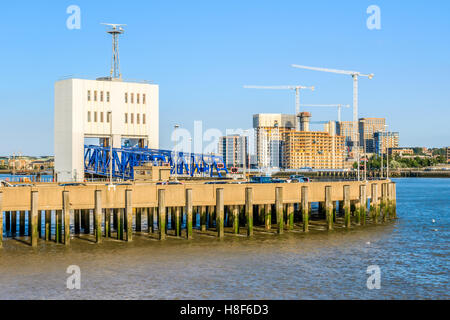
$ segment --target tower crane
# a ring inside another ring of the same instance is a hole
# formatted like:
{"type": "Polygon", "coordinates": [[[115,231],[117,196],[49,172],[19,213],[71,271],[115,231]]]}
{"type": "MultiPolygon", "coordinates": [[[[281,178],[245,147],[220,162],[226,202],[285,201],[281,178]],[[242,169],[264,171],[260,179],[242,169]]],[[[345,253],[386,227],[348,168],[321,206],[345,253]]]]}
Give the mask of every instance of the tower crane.
{"type": "Polygon", "coordinates": [[[301,105],[301,107],[337,107],[338,109],[338,122],[341,122],[341,114],[342,108],[350,108],[350,105],[334,104],[328,104],[330,105],[322,104],[324,105],[316,104],[307,104],[305,105],[301,105]]]}
{"type": "Polygon", "coordinates": [[[282,86],[261,86],[247,85],[243,87],[249,89],[261,89],[282,90],[295,90],[296,98],[296,117],[300,112],[300,91],[303,90],[310,90],[314,91],[316,87],[312,86],[308,87],[309,86],[303,86],[299,85],[293,86],[294,85],[282,86]]]}
{"type": "MultiPolygon", "coordinates": [[[[367,77],[372,80],[375,74],[363,74],[359,72],[355,71],[351,71],[332,69],[305,66],[301,65],[293,64],[292,67],[302,69],[317,71],[347,75],[351,75],[353,79],[353,125],[356,129],[358,125],[358,79],[361,75],[361,77],[367,77]]],[[[359,141],[358,134],[357,130],[354,130],[354,138],[353,140],[356,145],[358,162],[359,162],[359,141]]],[[[358,182],[360,179],[359,165],[358,167],[358,182]]]]}

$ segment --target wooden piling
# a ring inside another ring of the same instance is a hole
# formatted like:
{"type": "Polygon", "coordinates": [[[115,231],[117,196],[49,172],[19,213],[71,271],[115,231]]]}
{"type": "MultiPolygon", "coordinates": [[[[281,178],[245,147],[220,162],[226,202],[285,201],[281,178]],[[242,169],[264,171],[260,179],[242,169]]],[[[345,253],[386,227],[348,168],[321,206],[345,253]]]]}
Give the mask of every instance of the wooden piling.
{"type": "Polygon", "coordinates": [[[209,206],[208,209],[208,228],[212,228],[213,227],[214,215],[215,207],[213,206],[209,206]]]}
{"type": "Polygon", "coordinates": [[[105,209],[105,215],[104,230],[104,234],[105,238],[110,238],[111,236],[111,214],[113,211],[113,209],[105,209]]]}
{"type": "Polygon", "coordinates": [[[136,232],[141,232],[142,228],[142,208],[136,208],[135,215],[136,213],[135,222],[135,228],[136,232]]]}
{"type": "Polygon", "coordinates": [[[100,190],[96,190],[95,193],[95,207],[94,212],[95,220],[94,218],[95,224],[95,235],[96,243],[101,243],[102,241],[102,215],[103,217],[102,210],[102,191],[100,190]]]}
{"type": "Polygon", "coordinates": [[[360,202],[359,207],[360,221],[361,225],[365,225],[366,224],[367,206],[367,189],[366,185],[362,185],[360,186],[359,195],[359,200],[360,202]]]}
{"type": "Polygon", "coordinates": [[[182,233],[182,208],[180,207],[176,207],[175,210],[175,234],[177,237],[181,237],[182,233]]]}
{"type": "Polygon", "coordinates": [[[25,234],[25,211],[20,211],[19,216],[19,236],[24,236],[25,234]]]}
{"type": "Polygon", "coordinates": [[[333,213],[332,194],[332,187],[330,186],[326,186],[325,189],[325,208],[326,221],[327,229],[328,231],[333,230],[333,213]]]}
{"type": "Polygon", "coordinates": [[[239,234],[239,206],[235,205],[234,205],[232,209],[233,219],[233,233],[235,234],[239,234]]]}
{"type": "Polygon", "coordinates": [[[50,241],[51,239],[51,213],[53,213],[49,210],[48,210],[46,211],[45,212],[45,226],[44,230],[45,234],[44,239],[45,237],[45,241],[50,241]]]}
{"type": "Polygon", "coordinates": [[[69,192],[67,191],[63,191],[63,211],[62,213],[64,217],[64,243],[66,246],[70,244],[70,209],[69,192]]]}
{"type": "Polygon", "coordinates": [[[11,211],[7,211],[9,212],[5,212],[5,226],[6,232],[9,232],[11,228],[11,211]]]}
{"type": "Polygon", "coordinates": [[[159,236],[159,240],[165,240],[166,238],[166,227],[165,214],[166,210],[165,203],[165,190],[163,189],[159,189],[158,192],[158,214],[159,236]]]}
{"type": "Polygon", "coordinates": [[[301,209],[302,213],[303,231],[305,232],[309,232],[309,208],[308,191],[308,187],[304,185],[301,189],[301,209]]]}
{"type": "Polygon", "coordinates": [[[75,235],[79,235],[80,233],[80,210],[74,210],[74,233],[75,235]]]}
{"type": "Polygon", "coordinates": [[[188,239],[192,239],[193,237],[193,204],[192,193],[192,189],[186,189],[185,198],[185,202],[186,222],[186,238],[188,239]]]}
{"type": "Polygon", "coordinates": [[[125,218],[127,223],[126,226],[126,233],[127,235],[126,240],[129,242],[133,241],[132,240],[132,223],[133,219],[132,200],[132,190],[127,189],[125,192],[125,218]]]}
{"type": "Polygon", "coordinates": [[[219,188],[217,189],[216,190],[216,227],[219,239],[224,237],[224,190],[223,188],[219,188]]]}
{"type": "Polygon", "coordinates": [[[117,221],[116,219],[117,225],[117,240],[124,240],[124,210],[125,209],[121,208],[117,210],[117,221]]]}
{"type": "Polygon", "coordinates": [[[31,194],[31,220],[28,222],[31,223],[31,246],[33,247],[37,247],[38,243],[38,237],[39,239],[38,232],[38,192],[36,191],[32,191],[31,194]]]}
{"type": "Polygon", "coordinates": [[[90,234],[90,210],[83,210],[84,220],[83,218],[84,224],[84,234],[90,234]]]}
{"type": "Polygon", "coordinates": [[[207,213],[206,206],[201,206],[200,211],[200,228],[202,232],[204,232],[206,231],[207,213]]]}
{"type": "Polygon", "coordinates": [[[351,224],[351,211],[350,204],[351,206],[350,199],[350,187],[349,185],[345,185],[343,188],[344,216],[344,225],[346,228],[350,228],[351,224]]]}
{"type": "Polygon", "coordinates": [[[271,230],[272,217],[271,212],[271,206],[270,204],[266,204],[264,207],[265,221],[265,229],[267,230],[271,230]]]}
{"type": "Polygon", "coordinates": [[[246,218],[247,232],[247,236],[253,236],[253,189],[251,188],[246,188],[245,191],[245,210],[246,218]]]}
{"type": "Polygon", "coordinates": [[[381,208],[381,213],[383,222],[387,222],[388,217],[389,213],[388,191],[388,185],[387,183],[383,183],[382,186],[381,205],[380,210],[381,208]]]}
{"type": "Polygon", "coordinates": [[[62,243],[62,210],[56,210],[55,213],[55,242],[58,243],[62,243]]]}
{"type": "Polygon", "coordinates": [[[294,205],[293,203],[289,203],[287,206],[287,222],[288,230],[293,230],[294,228],[294,205]]]}
{"type": "Polygon", "coordinates": [[[41,238],[42,236],[42,215],[43,211],[38,211],[38,223],[37,221],[38,227],[38,237],[41,238]]]}
{"type": "Polygon", "coordinates": [[[392,182],[389,185],[389,195],[391,211],[390,212],[391,219],[397,219],[396,200],[396,183],[392,182]]]}
{"type": "Polygon", "coordinates": [[[275,206],[277,221],[278,228],[277,230],[278,234],[282,234],[284,231],[283,211],[283,188],[281,187],[276,187],[275,192],[275,202],[276,200],[275,206]]]}
{"type": "Polygon", "coordinates": [[[370,210],[370,214],[372,218],[372,219],[375,224],[379,222],[379,218],[380,210],[378,196],[378,184],[372,184],[371,191],[370,210]]]}
{"type": "Polygon", "coordinates": [[[12,211],[11,214],[11,232],[14,237],[17,233],[17,211],[12,211]]]}
{"type": "Polygon", "coordinates": [[[148,208],[147,215],[147,232],[150,234],[154,233],[154,212],[155,208],[151,207],[152,208],[148,208]]]}

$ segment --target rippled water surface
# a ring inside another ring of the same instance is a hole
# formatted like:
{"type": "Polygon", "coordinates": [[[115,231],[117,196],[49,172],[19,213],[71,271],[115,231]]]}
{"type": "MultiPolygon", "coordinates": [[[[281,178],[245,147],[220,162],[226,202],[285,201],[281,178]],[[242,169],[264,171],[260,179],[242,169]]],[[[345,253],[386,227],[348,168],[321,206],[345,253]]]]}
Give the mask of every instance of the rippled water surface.
{"type": "Polygon", "coordinates": [[[149,239],[144,235],[136,236],[133,243],[110,241],[97,245],[85,240],[73,239],[70,248],[41,241],[39,248],[35,250],[15,240],[4,240],[4,247],[0,252],[0,299],[231,299],[446,299],[450,297],[449,268],[450,179],[397,179],[398,221],[384,225],[316,233],[306,235],[301,233],[289,233],[281,236],[257,233],[253,239],[228,236],[222,241],[203,235],[190,242],[172,238],[163,243],[149,239]],[[69,265],[78,265],[81,269],[81,290],[67,290],[66,285],[66,270],[69,265]],[[366,271],[369,265],[378,265],[381,269],[381,290],[367,290],[366,283],[368,275],[366,271]]]}

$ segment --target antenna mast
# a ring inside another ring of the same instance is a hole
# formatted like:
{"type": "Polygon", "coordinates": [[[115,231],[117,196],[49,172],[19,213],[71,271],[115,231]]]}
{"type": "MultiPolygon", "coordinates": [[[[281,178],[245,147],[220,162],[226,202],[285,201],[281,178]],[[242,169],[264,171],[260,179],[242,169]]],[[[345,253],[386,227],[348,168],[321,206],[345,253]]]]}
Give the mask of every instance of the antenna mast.
{"type": "Polygon", "coordinates": [[[113,79],[121,79],[122,75],[120,71],[119,46],[119,35],[123,34],[125,30],[121,27],[127,25],[123,24],[118,24],[102,23],[102,24],[110,27],[106,32],[111,35],[112,35],[112,57],[110,74],[110,78],[113,79]]]}

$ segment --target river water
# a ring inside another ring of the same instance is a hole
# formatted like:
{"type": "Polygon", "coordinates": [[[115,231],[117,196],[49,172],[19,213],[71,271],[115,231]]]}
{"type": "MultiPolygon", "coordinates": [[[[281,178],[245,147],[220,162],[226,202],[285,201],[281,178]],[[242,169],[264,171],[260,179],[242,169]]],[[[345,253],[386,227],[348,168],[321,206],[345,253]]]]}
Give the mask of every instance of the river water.
{"type": "Polygon", "coordinates": [[[172,238],[162,243],[143,236],[135,236],[132,244],[110,240],[98,245],[86,240],[74,239],[70,248],[41,241],[37,250],[15,240],[4,240],[4,247],[0,252],[0,299],[450,299],[449,275],[450,179],[397,179],[397,207],[399,220],[386,225],[359,227],[347,231],[340,229],[332,232],[293,233],[287,233],[281,236],[256,233],[253,239],[228,236],[222,241],[200,234],[192,241],[180,240],[172,238]],[[66,286],[67,275],[66,270],[69,265],[78,265],[81,271],[81,290],[68,290],[66,286]],[[381,270],[381,289],[368,290],[366,283],[368,278],[367,267],[376,264],[381,270]]]}

